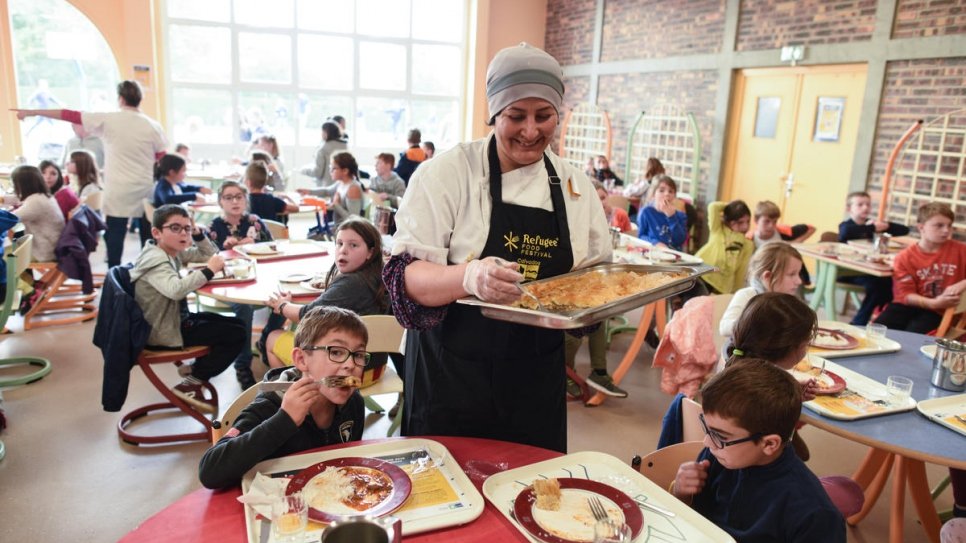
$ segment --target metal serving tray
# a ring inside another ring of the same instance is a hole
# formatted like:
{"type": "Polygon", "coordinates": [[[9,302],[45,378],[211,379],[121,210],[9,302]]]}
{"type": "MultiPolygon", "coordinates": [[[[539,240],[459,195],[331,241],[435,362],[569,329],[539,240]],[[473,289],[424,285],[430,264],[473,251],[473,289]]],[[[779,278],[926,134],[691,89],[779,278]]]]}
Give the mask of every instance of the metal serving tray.
{"type": "Polygon", "coordinates": [[[526,284],[539,284],[566,277],[580,276],[590,273],[606,273],[625,272],[650,273],[657,272],[686,273],[686,276],[654,289],[647,290],[595,307],[559,312],[534,310],[486,302],[474,297],[460,298],[457,303],[479,307],[483,315],[490,318],[545,328],[558,329],[570,329],[584,327],[624,313],[647,304],[685,291],[691,288],[699,276],[716,270],[714,266],[704,265],[690,266],[672,265],[602,264],[561,275],[536,281],[526,284]]]}

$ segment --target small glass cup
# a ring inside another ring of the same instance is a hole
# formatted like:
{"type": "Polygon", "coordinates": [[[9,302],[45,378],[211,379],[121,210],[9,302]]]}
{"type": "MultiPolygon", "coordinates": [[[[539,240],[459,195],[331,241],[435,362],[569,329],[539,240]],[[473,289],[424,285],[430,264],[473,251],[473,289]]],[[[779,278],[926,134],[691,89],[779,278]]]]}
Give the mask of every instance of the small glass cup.
{"type": "Polygon", "coordinates": [[[279,497],[272,503],[272,524],[275,540],[279,542],[291,542],[298,541],[304,532],[307,525],[307,504],[301,491],[279,497]]]}
{"type": "Polygon", "coordinates": [[[878,341],[886,338],[887,327],[882,324],[878,324],[870,322],[866,326],[866,337],[869,341],[878,342],[878,341]]]}
{"type": "Polygon", "coordinates": [[[887,379],[887,385],[888,403],[898,405],[905,403],[910,396],[913,386],[913,381],[907,377],[901,376],[889,376],[887,379]]]}
{"type": "Polygon", "coordinates": [[[632,533],[630,527],[626,524],[618,520],[608,518],[596,522],[594,529],[594,543],[630,543],[632,540],[632,533]]]}

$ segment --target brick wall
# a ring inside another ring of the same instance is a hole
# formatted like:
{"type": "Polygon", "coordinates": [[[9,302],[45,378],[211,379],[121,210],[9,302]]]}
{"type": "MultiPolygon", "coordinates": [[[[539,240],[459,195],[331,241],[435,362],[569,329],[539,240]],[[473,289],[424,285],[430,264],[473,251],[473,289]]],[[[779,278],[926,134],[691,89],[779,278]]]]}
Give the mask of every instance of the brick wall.
{"type": "MultiPolygon", "coordinates": [[[[873,195],[873,201],[877,203],[882,178],[889,155],[903,133],[920,118],[927,122],[935,118],[966,107],[966,58],[949,59],[930,59],[888,62],[886,76],[877,124],[873,158],[867,184],[873,195]]],[[[954,179],[957,164],[943,164],[943,170],[948,171],[950,179],[954,179]]],[[[952,183],[942,183],[940,192],[949,197],[952,189],[952,183]]],[[[962,141],[952,143],[961,149],[962,141]]],[[[958,119],[961,124],[964,116],[960,115],[958,119]]],[[[961,195],[966,187],[961,187],[961,195]]]]}
{"type": "Polygon", "coordinates": [[[742,51],[751,50],[773,49],[792,43],[809,45],[852,42],[870,40],[875,23],[876,0],[744,0],[740,9],[736,50],[742,51]]]}
{"type": "Polygon", "coordinates": [[[545,50],[554,57],[563,65],[590,63],[592,59],[596,5],[596,0],[574,0],[558,1],[552,0],[547,3],[547,26],[545,42],[545,50]]]}
{"type": "Polygon", "coordinates": [[[893,32],[893,38],[905,38],[935,36],[966,33],[966,4],[961,0],[899,0],[893,32]]]}
{"type": "Polygon", "coordinates": [[[725,3],[720,0],[678,0],[671,2],[664,0],[608,0],[605,5],[601,60],[605,62],[629,59],[650,58],[720,52],[724,25],[725,3]]]}
{"type": "Polygon", "coordinates": [[[627,141],[632,125],[641,111],[661,105],[669,104],[677,106],[695,114],[701,135],[703,154],[699,184],[702,199],[708,183],[710,144],[718,80],[716,71],[679,71],[650,74],[628,74],[601,76],[598,104],[609,112],[613,134],[612,168],[620,174],[624,171],[627,151],[627,141]]]}

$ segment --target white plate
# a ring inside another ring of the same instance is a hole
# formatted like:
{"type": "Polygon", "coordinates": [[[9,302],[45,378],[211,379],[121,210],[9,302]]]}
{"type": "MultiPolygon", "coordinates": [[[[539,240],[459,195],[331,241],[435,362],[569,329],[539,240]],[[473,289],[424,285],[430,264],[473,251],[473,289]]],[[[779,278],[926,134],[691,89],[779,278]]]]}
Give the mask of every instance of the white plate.
{"type": "Polygon", "coordinates": [[[317,288],[311,284],[313,283],[324,282],[324,279],[318,278],[320,279],[313,279],[305,281],[300,282],[299,285],[304,291],[312,293],[320,293],[324,291],[324,288],[317,288]]]}
{"type": "Polygon", "coordinates": [[[930,359],[933,359],[935,356],[937,348],[936,344],[931,344],[927,345],[920,346],[920,352],[924,355],[930,359]]]}
{"type": "Polygon", "coordinates": [[[274,243],[260,243],[256,244],[249,244],[238,247],[244,252],[251,255],[270,255],[279,254],[277,247],[274,243]]]}
{"type": "Polygon", "coordinates": [[[280,282],[287,283],[301,283],[305,281],[309,281],[313,278],[311,275],[303,273],[292,273],[284,276],[279,279],[280,282]]]}

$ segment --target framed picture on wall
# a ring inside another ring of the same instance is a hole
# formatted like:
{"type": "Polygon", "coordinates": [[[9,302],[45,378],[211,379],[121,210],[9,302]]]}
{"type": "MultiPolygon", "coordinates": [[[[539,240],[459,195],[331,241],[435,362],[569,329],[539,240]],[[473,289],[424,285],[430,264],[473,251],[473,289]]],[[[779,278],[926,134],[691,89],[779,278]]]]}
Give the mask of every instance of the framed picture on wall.
{"type": "Polygon", "coordinates": [[[813,137],[814,141],[837,142],[840,136],[840,131],[845,101],[845,97],[819,97],[816,118],[815,128],[813,137]]]}

